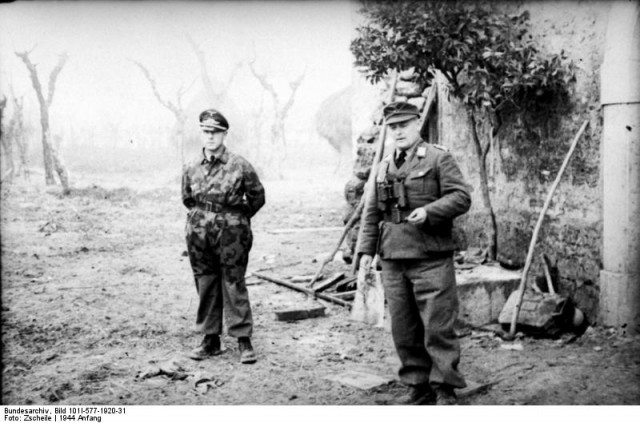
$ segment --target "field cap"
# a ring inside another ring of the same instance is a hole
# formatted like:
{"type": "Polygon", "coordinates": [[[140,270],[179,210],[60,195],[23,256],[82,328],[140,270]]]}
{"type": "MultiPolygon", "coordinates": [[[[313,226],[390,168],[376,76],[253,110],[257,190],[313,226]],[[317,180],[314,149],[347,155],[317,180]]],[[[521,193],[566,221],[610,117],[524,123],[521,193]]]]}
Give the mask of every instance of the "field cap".
{"type": "Polygon", "coordinates": [[[406,121],[420,116],[419,109],[415,105],[405,102],[395,102],[391,103],[384,107],[383,112],[384,119],[386,124],[391,124],[406,121]]]}

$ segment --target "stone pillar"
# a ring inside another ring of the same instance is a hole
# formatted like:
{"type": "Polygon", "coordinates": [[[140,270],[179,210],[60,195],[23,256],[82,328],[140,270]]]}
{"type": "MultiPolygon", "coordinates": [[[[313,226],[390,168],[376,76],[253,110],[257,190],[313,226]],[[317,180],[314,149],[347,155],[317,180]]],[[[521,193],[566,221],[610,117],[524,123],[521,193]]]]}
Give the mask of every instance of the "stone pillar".
{"type": "Polygon", "coordinates": [[[640,18],[640,5],[636,2],[618,1],[613,4],[609,15],[604,60],[601,70],[601,101],[604,115],[602,151],[603,199],[603,268],[600,274],[600,318],[604,325],[622,328],[631,333],[640,333],[640,18]]]}

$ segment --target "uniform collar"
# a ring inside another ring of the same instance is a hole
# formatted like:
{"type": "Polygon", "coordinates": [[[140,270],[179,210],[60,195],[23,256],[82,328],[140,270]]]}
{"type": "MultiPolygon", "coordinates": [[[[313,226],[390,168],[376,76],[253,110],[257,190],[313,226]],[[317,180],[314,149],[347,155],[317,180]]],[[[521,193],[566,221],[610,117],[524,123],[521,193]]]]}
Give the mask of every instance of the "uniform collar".
{"type": "Polygon", "coordinates": [[[211,163],[212,164],[216,162],[216,160],[218,160],[224,164],[228,163],[229,154],[226,148],[227,147],[223,145],[220,150],[219,154],[215,156],[207,157],[205,151],[206,151],[203,147],[202,151],[203,157],[201,164],[207,164],[211,163]]]}
{"type": "MultiPolygon", "coordinates": [[[[414,152],[419,148],[424,145],[425,141],[423,139],[419,139],[410,149],[405,150],[406,154],[406,160],[408,161],[409,159],[414,157],[414,152]]],[[[394,159],[397,158],[401,151],[402,150],[400,150],[396,148],[394,152],[394,159]]]]}

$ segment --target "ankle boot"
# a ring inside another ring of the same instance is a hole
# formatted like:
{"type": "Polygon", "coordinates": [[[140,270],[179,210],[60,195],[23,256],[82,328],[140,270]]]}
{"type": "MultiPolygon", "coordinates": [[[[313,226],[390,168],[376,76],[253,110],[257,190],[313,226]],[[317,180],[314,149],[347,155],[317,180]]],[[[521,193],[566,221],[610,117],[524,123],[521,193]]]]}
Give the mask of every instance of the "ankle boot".
{"type": "Polygon", "coordinates": [[[240,363],[246,364],[255,363],[257,360],[257,356],[253,348],[249,337],[238,337],[238,342],[240,354],[240,363]]]}
{"type": "Polygon", "coordinates": [[[222,353],[220,339],[219,335],[215,334],[211,334],[209,335],[205,335],[200,345],[190,352],[188,356],[192,359],[197,360],[201,360],[210,357],[218,355],[222,353]]]}

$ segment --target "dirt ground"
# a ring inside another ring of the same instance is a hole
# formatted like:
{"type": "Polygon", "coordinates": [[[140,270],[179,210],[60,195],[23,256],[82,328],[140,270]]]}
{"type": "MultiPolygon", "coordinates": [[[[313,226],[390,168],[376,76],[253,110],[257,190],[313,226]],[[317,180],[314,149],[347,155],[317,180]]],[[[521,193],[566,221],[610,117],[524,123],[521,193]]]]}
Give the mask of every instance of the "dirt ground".
{"type": "MultiPolygon", "coordinates": [[[[213,359],[195,363],[182,355],[201,340],[193,329],[197,296],[182,238],[186,213],[180,202],[178,177],[161,173],[141,175],[75,175],[76,187],[70,197],[60,198],[60,187],[44,187],[41,174],[2,187],[2,404],[81,404],[210,405],[214,404],[377,405],[396,404],[406,397],[407,389],[396,381],[366,391],[325,379],[329,376],[350,370],[394,377],[398,363],[388,331],[350,320],[348,309],[320,301],[326,308],[326,316],[289,323],[276,321],[274,311],[315,302],[302,294],[252,276],[248,280],[255,322],[254,345],[260,357],[255,365],[240,365],[235,340],[224,336],[225,353],[213,359]],[[173,376],[153,374],[160,368],[174,370],[173,376]]],[[[504,349],[500,339],[479,330],[460,330],[463,355],[460,368],[470,382],[497,382],[487,390],[461,399],[463,405],[640,404],[640,337],[594,327],[578,338],[566,337],[556,340],[521,338],[522,351],[504,349]]],[[[255,240],[249,271],[273,267],[262,272],[281,278],[316,273],[318,257],[331,251],[341,231],[283,232],[287,228],[332,227],[341,226],[344,180],[327,171],[324,178],[302,174],[294,181],[266,182],[267,205],[253,221],[255,240]]],[[[327,272],[349,269],[347,265],[336,261],[328,266],[327,272]]]]}

